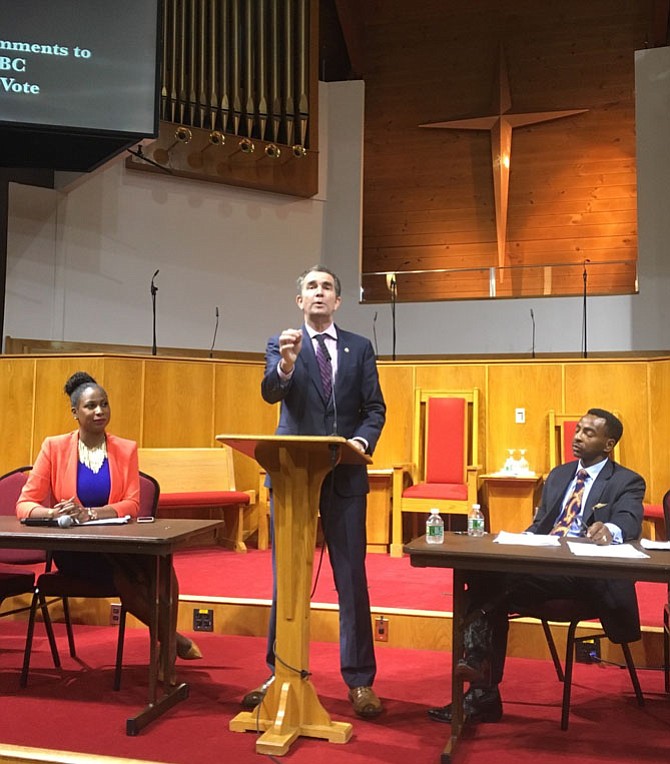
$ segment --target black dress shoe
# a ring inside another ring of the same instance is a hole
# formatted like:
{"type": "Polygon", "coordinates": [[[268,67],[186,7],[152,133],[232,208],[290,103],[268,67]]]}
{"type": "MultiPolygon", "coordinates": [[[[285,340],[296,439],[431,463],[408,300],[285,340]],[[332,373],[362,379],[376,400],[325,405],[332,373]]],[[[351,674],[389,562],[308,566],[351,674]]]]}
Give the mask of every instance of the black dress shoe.
{"type": "MultiPolygon", "coordinates": [[[[503,713],[502,702],[497,687],[490,689],[471,689],[466,692],[463,698],[464,719],[468,722],[474,724],[499,722],[503,713]]],[[[444,723],[452,723],[452,703],[445,706],[428,709],[427,713],[432,720],[444,723]]]]}

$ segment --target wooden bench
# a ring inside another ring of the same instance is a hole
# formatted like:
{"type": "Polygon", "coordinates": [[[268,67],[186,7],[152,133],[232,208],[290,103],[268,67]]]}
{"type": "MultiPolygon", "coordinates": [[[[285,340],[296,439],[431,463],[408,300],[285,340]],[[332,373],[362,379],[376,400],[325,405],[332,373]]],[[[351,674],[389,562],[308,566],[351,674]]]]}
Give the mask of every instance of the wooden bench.
{"type": "Polygon", "coordinates": [[[217,535],[218,542],[239,552],[247,552],[245,540],[257,527],[245,528],[245,514],[252,515],[249,511],[256,503],[256,491],[236,491],[232,451],[228,446],[210,448],[138,448],[139,469],[155,478],[161,486],[157,512],[159,517],[194,517],[206,510],[210,516],[213,511],[220,511],[225,523],[224,530],[217,535]]]}

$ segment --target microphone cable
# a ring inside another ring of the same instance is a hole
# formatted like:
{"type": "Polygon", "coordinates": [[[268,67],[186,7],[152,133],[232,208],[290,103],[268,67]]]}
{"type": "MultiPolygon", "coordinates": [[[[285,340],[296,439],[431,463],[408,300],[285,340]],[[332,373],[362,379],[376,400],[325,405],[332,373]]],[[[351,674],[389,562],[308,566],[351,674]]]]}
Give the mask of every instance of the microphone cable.
{"type": "Polygon", "coordinates": [[[373,319],[373,336],[375,348],[375,356],[379,356],[377,337],[376,330],[376,324],[378,313],[379,312],[375,311],[373,319]]]}

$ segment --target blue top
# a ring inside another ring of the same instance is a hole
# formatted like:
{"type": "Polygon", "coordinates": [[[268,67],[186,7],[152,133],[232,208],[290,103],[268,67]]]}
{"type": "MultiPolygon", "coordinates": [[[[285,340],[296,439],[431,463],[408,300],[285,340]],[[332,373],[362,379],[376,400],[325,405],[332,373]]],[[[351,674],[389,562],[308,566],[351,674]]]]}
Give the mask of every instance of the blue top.
{"type": "Polygon", "coordinates": [[[77,494],[81,502],[84,507],[104,507],[108,502],[110,493],[111,483],[109,465],[108,459],[106,457],[101,468],[97,474],[93,473],[88,467],[80,462],[78,463],[77,480],[77,494]]]}

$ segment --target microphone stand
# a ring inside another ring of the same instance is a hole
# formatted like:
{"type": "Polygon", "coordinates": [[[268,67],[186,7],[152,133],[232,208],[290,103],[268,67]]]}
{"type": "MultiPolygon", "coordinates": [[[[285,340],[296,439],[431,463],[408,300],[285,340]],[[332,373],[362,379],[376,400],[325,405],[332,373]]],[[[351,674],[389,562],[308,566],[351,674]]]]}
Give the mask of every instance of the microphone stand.
{"type": "Polygon", "coordinates": [[[396,361],[396,309],[397,287],[397,282],[394,274],[390,282],[391,302],[392,328],[392,360],[396,361]]]}
{"type": "Polygon", "coordinates": [[[376,310],[373,319],[373,334],[375,349],[375,354],[378,358],[379,353],[378,350],[378,346],[376,330],[377,312],[376,310]]]}
{"type": "Polygon", "coordinates": [[[143,153],[142,147],[140,144],[137,150],[133,150],[129,148],[126,151],[137,158],[151,165],[156,167],[166,173],[172,175],[174,174],[172,170],[156,162],[152,159],[148,157],[143,153]]]}
{"type": "Polygon", "coordinates": [[[217,305],[215,313],[216,318],[213,338],[209,354],[209,359],[213,358],[213,352],[217,334],[219,322],[219,309],[217,305]]]}
{"type": "Polygon", "coordinates": [[[535,339],[536,327],[535,323],[534,312],[532,308],[530,310],[530,315],[532,322],[532,346],[531,355],[534,360],[536,356],[535,351],[535,339]]]}
{"type": "Polygon", "coordinates": [[[159,272],[158,268],[153,275],[150,288],[152,301],[153,334],[152,335],[152,355],[157,355],[156,332],[156,294],[158,289],[155,285],[154,281],[159,272]]]}
{"type": "Polygon", "coordinates": [[[586,264],[587,260],[584,260],[583,269],[583,331],[582,342],[583,358],[587,358],[588,355],[587,350],[587,277],[588,279],[586,264]]]}

